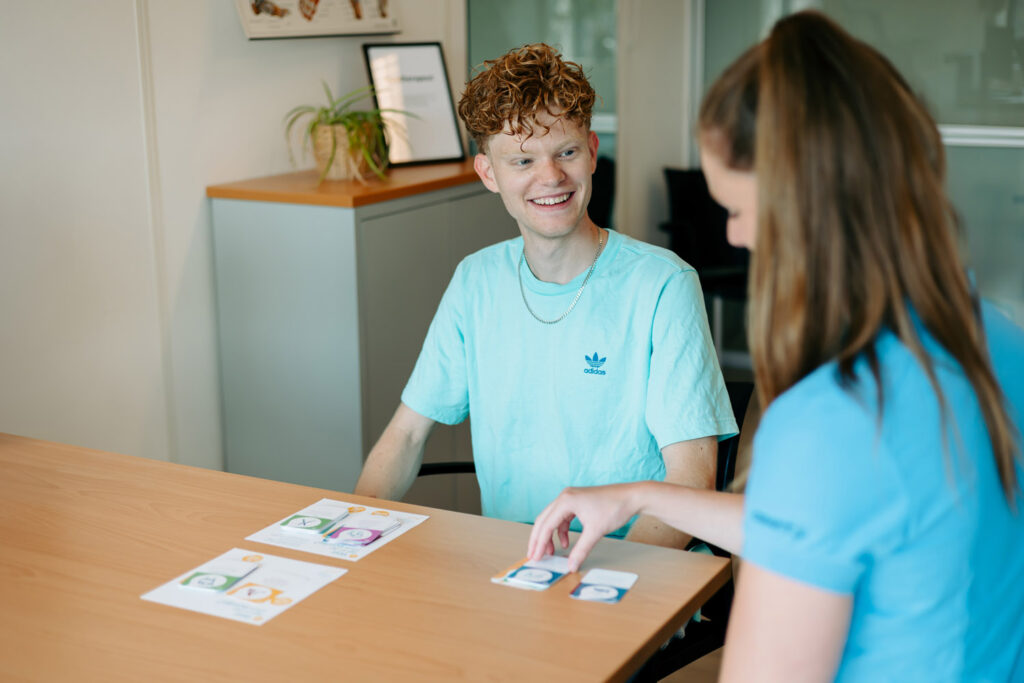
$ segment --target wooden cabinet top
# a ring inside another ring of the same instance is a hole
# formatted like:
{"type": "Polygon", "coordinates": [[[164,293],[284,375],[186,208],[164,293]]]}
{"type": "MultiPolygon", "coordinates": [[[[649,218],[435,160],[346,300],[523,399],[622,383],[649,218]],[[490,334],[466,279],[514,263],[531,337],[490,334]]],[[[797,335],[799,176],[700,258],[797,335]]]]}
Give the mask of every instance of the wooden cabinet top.
{"type": "Polygon", "coordinates": [[[391,168],[385,181],[372,176],[363,183],[354,180],[336,181],[327,180],[317,186],[317,173],[313,170],[270,176],[235,182],[208,186],[206,190],[207,197],[297,204],[320,205],[353,208],[480,181],[473,168],[472,159],[459,162],[391,168]]]}

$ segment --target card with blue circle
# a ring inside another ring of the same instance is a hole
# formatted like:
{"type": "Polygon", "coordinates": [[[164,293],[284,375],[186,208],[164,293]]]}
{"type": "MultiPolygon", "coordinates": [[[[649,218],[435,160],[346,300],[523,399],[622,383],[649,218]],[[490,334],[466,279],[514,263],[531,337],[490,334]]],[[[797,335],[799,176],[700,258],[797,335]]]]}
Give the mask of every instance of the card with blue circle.
{"type": "Polygon", "coordinates": [[[540,560],[532,562],[527,560],[522,561],[496,576],[492,577],[493,582],[514,587],[535,590],[545,590],[568,573],[568,560],[565,556],[549,555],[540,560]]]}
{"type": "Polygon", "coordinates": [[[638,577],[635,573],[601,569],[590,569],[570,596],[574,599],[612,604],[619,602],[626,593],[635,583],[638,577]]]}

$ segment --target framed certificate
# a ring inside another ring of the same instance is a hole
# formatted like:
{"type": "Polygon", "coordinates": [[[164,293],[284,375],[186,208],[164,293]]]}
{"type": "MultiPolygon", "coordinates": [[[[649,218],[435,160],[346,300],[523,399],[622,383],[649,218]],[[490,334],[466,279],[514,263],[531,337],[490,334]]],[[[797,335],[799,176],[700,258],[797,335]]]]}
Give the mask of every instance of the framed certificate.
{"type": "Polygon", "coordinates": [[[422,43],[397,43],[365,44],[363,48],[371,84],[374,89],[377,107],[387,111],[383,114],[389,144],[389,161],[391,165],[398,165],[463,160],[465,154],[458,126],[441,45],[437,42],[422,43]]]}

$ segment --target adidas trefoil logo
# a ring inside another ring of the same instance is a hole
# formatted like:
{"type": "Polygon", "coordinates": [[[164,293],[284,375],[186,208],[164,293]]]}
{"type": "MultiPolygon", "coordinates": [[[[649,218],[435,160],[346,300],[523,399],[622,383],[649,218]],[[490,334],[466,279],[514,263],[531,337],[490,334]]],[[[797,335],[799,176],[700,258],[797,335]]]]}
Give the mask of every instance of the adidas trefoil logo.
{"type": "Polygon", "coordinates": [[[592,357],[585,355],[585,360],[590,367],[584,369],[584,374],[606,375],[606,371],[600,369],[604,364],[607,359],[604,357],[599,357],[598,353],[595,351],[592,357]]]}

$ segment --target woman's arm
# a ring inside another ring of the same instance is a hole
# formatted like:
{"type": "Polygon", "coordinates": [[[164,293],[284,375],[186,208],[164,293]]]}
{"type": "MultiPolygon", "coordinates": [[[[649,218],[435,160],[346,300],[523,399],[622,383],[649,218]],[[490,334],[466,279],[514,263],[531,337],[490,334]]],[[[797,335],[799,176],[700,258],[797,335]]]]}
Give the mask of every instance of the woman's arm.
{"type": "MultiPolygon", "coordinates": [[[[713,489],[715,485],[715,473],[717,450],[717,438],[710,436],[670,444],[662,448],[662,456],[666,467],[665,482],[702,489],[713,489]]],[[[655,517],[643,515],[634,522],[626,536],[626,540],[670,547],[685,549],[691,539],[691,535],[672,526],[655,517]]]]}
{"type": "Polygon", "coordinates": [[[720,681],[760,681],[813,682],[834,680],[847,637],[852,609],[852,599],[850,595],[828,591],[784,577],[750,562],[745,562],[737,587],[729,622],[720,681]]]}
{"type": "Polygon", "coordinates": [[[528,544],[528,556],[533,560],[554,551],[553,535],[557,533],[562,548],[568,548],[568,528],[575,517],[580,520],[583,530],[569,556],[570,570],[575,571],[601,537],[619,528],[637,514],[655,517],[674,527],[733,553],[738,553],[742,543],[743,496],[693,488],[667,483],[650,481],[608,486],[565,489],[537,518],[528,544]]]}

